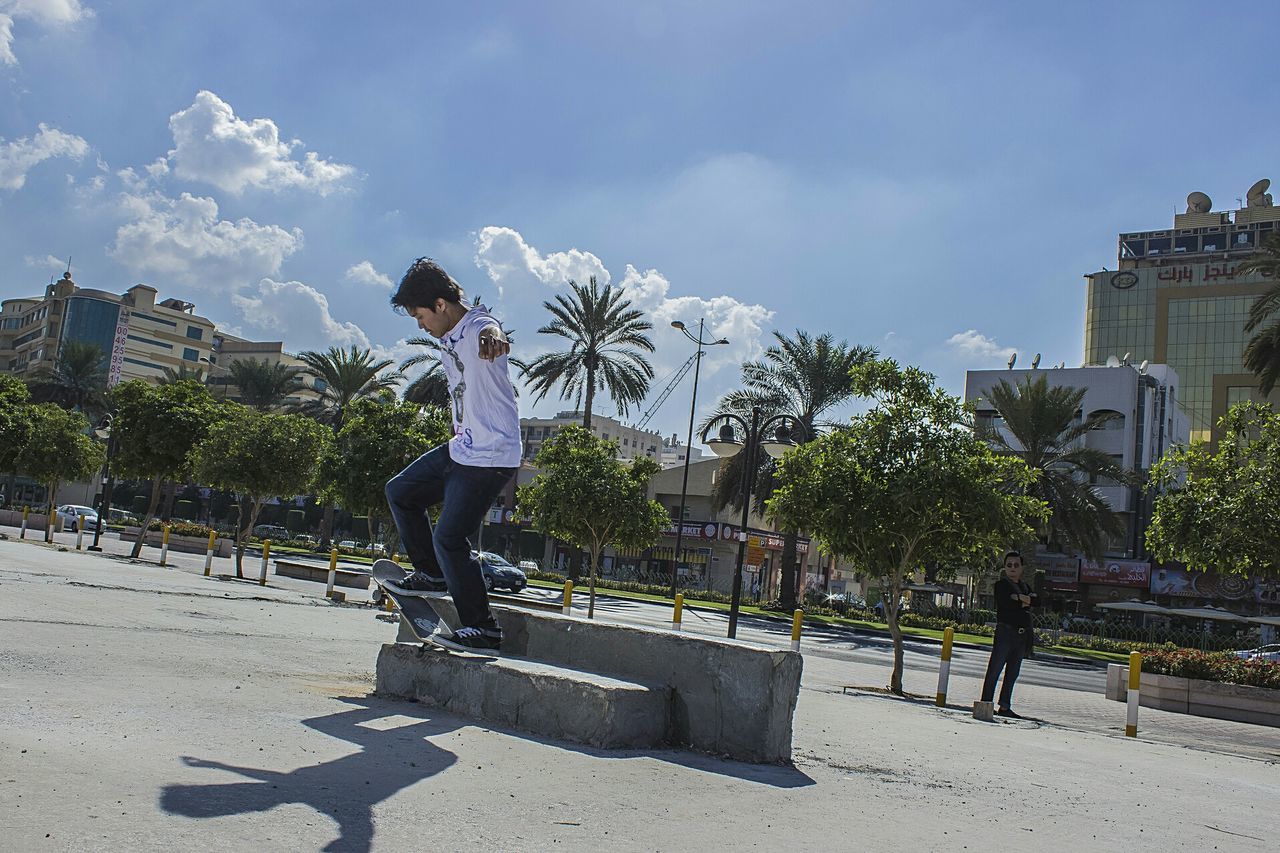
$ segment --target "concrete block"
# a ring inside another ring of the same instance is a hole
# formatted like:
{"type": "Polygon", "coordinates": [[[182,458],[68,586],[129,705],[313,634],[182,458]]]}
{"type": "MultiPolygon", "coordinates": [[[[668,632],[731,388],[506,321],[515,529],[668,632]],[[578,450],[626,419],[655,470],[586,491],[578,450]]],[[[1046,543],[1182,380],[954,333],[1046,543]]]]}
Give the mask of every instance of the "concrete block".
{"type": "Polygon", "coordinates": [[[994,722],[994,702],[974,701],[972,714],[974,719],[984,722],[994,722]]]}
{"type": "MultiPolygon", "coordinates": [[[[741,642],[705,638],[661,630],[599,622],[494,604],[492,608],[504,631],[503,652],[583,672],[597,673],[624,680],[670,687],[673,694],[668,742],[757,763],[791,762],[792,721],[798,697],[802,667],[801,654],[741,642]]],[[[448,622],[457,614],[446,612],[448,622]]]]}
{"type": "Polygon", "coordinates": [[[413,699],[454,713],[538,734],[601,748],[650,748],[663,744],[668,728],[671,690],[663,686],[647,685],[515,658],[486,659],[452,654],[426,645],[384,644],[378,658],[376,688],[379,695],[413,699]]]}

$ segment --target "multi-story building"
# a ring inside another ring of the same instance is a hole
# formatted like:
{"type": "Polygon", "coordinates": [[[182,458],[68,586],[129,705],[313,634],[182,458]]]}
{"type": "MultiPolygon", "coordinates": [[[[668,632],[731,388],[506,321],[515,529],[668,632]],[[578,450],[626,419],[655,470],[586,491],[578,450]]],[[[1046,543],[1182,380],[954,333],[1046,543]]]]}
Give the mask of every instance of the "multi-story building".
{"type": "Polygon", "coordinates": [[[162,377],[166,368],[177,372],[184,366],[189,370],[199,370],[201,361],[212,354],[214,326],[211,321],[194,313],[194,304],[173,298],[156,302],[157,289],[139,283],[122,294],[78,287],[67,272],[59,281],[49,285],[42,296],[15,298],[0,302],[0,369],[25,377],[42,367],[52,367],[62,346],[74,340],[98,345],[102,350],[109,366],[109,384],[137,378],[155,381],[162,377]]]}
{"type": "MultiPolygon", "coordinates": [[[[250,360],[274,365],[283,364],[288,367],[306,370],[306,364],[299,357],[285,351],[282,341],[251,341],[218,330],[213,336],[213,352],[204,368],[208,368],[206,380],[215,396],[240,401],[240,392],[230,377],[230,366],[239,360],[250,360]]],[[[325,381],[317,377],[305,373],[298,376],[294,390],[285,401],[285,405],[294,405],[317,399],[325,389],[325,381]]]]}
{"type": "Polygon", "coordinates": [[[669,439],[664,439],[661,449],[661,456],[660,463],[663,469],[684,466],[687,455],[690,465],[703,460],[704,454],[702,448],[696,447],[691,448],[681,443],[678,435],[673,434],[669,439]]]}
{"type": "MultiPolygon", "coordinates": [[[[989,401],[989,391],[1002,379],[1015,385],[1027,378],[1046,377],[1052,387],[1071,387],[1085,390],[1077,423],[1102,412],[1116,415],[1087,434],[1082,444],[1107,454],[1124,469],[1141,474],[1149,470],[1170,446],[1189,442],[1190,424],[1181,402],[1179,376],[1170,366],[1145,363],[1139,366],[1121,363],[1108,366],[1042,370],[983,370],[966,372],[965,400],[975,403],[977,422],[998,430],[1018,448],[989,401]]],[[[1103,479],[1094,483],[1096,491],[1123,521],[1125,532],[1107,544],[1107,566],[1099,567],[1083,563],[1073,554],[1040,554],[1034,562],[1045,571],[1046,588],[1093,604],[1134,594],[1127,586],[1145,586],[1151,570],[1144,538],[1150,520],[1153,496],[1139,485],[1127,485],[1103,479]]]]}
{"type": "MultiPolygon", "coordinates": [[[[619,450],[619,458],[625,460],[646,456],[660,462],[663,442],[661,434],[656,431],[643,430],[624,424],[613,418],[593,414],[591,432],[596,437],[616,442],[619,450]]],[[[580,425],[583,416],[581,412],[568,411],[558,413],[554,418],[521,418],[521,436],[524,448],[524,460],[531,460],[535,457],[543,442],[565,426],[580,425]]]]}
{"type": "MultiPolygon", "coordinates": [[[[1259,181],[1248,193],[1244,206],[1234,211],[1213,211],[1210,197],[1198,192],[1188,196],[1187,212],[1175,215],[1172,228],[1119,234],[1117,269],[1086,274],[1085,364],[1105,364],[1110,359],[1167,364],[1179,375],[1182,404],[1190,417],[1191,440],[1217,440],[1219,419],[1236,401],[1261,400],[1256,377],[1244,369],[1242,352],[1250,336],[1243,331],[1250,305],[1272,283],[1259,276],[1241,274],[1239,267],[1268,237],[1280,233],[1280,209],[1272,205],[1266,181],[1259,181]]],[[[1280,391],[1269,398],[1280,403],[1280,391]]]]}

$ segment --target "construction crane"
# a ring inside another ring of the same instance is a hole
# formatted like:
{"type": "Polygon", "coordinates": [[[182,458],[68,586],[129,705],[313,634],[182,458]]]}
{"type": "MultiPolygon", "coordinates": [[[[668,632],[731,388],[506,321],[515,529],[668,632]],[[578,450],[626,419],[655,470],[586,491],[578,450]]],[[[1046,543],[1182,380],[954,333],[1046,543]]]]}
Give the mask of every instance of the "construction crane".
{"type": "Polygon", "coordinates": [[[656,400],[646,411],[637,425],[636,429],[644,429],[648,423],[692,367],[697,357],[695,352],[682,366],[676,373],[670,383],[665,387],[656,400]]]}

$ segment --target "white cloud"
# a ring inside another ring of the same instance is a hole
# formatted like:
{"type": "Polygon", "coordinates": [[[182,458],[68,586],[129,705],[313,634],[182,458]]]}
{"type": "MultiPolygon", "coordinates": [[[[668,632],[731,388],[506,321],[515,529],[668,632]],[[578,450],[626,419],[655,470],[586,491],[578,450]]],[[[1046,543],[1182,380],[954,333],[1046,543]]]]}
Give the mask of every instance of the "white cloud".
{"type": "Polygon", "coordinates": [[[486,226],[479,231],[476,238],[475,262],[500,287],[524,285],[560,285],[571,279],[584,284],[594,275],[602,286],[609,283],[610,276],[602,261],[593,254],[575,249],[543,255],[535,248],[527,243],[519,232],[508,227],[486,226]]]}
{"type": "Polygon", "coordinates": [[[24,262],[27,266],[39,269],[44,269],[58,271],[62,271],[66,269],[67,265],[67,260],[58,258],[50,254],[43,256],[24,256],[24,262]]]}
{"type": "Polygon", "coordinates": [[[338,321],[332,315],[327,297],[314,287],[298,281],[277,281],[264,277],[255,288],[232,295],[232,303],[241,315],[242,322],[247,326],[269,331],[273,339],[283,339],[290,351],[321,350],[330,346],[367,348],[372,345],[365,332],[355,323],[338,321]]]}
{"type": "Polygon", "coordinates": [[[187,284],[217,290],[234,290],[255,279],[278,272],[284,260],[303,245],[303,232],[298,227],[288,231],[276,225],[262,225],[248,218],[231,221],[218,219],[218,206],[213,199],[184,193],[176,200],[154,191],[147,195],[126,194],[122,196],[123,209],[131,221],[118,228],[115,243],[107,250],[110,255],[134,271],[165,276],[187,284]]]}
{"type": "Polygon", "coordinates": [[[21,138],[9,143],[0,144],[0,189],[15,191],[24,187],[28,172],[37,165],[52,158],[65,157],[78,161],[83,159],[89,151],[89,145],[83,138],[40,124],[34,136],[21,138]]]}
{"type": "MultiPolygon", "coordinates": [[[[201,90],[191,106],[172,115],[169,123],[175,144],[168,157],[177,178],[208,183],[237,195],[249,187],[271,190],[301,189],[325,196],[341,188],[356,172],[354,167],[323,159],[314,152],[304,152],[301,162],[293,157],[293,150],[303,145],[300,140],[282,141],[276,123],[268,118],[245,120],[238,118],[230,105],[210,91],[201,90]]],[[[168,168],[154,163],[147,169],[162,173],[168,168]]]]}
{"type": "Polygon", "coordinates": [[[970,330],[952,335],[945,343],[964,356],[980,359],[1007,358],[1015,352],[1014,348],[1001,345],[991,338],[980,333],[975,329],[970,330]]]}
{"type": "Polygon", "coordinates": [[[29,20],[46,28],[52,28],[71,25],[94,16],[92,10],[84,6],[81,0],[0,0],[0,64],[12,66],[19,64],[12,48],[14,38],[13,29],[16,20],[29,20]]]}
{"type": "Polygon", "coordinates": [[[393,281],[389,276],[376,270],[370,261],[364,260],[348,268],[344,277],[348,281],[361,284],[385,288],[389,290],[393,287],[393,281]]]}

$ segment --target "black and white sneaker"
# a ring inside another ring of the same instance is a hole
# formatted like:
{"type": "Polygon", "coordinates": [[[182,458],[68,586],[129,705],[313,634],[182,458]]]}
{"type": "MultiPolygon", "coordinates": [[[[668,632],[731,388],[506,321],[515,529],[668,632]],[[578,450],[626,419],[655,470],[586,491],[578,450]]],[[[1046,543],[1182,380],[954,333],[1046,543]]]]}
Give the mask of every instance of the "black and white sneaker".
{"type": "Polygon", "coordinates": [[[476,653],[495,652],[500,648],[502,635],[500,629],[483,629],[471,627],[463,627],[456,630],[451,636],[438,633],[431,636],[430,641],[434,644],[453,651],[476,653]]]}
{"type": "Polygon", "coordinates": [[[388,581],[385,585],[387,589],[402,595],[430,598],[440,598],[448,596],[449,592],[447,584],[443,578],[434,578],[422,572],[417,571],[407,575],[404,579],[397,581],[388,581]]]}

